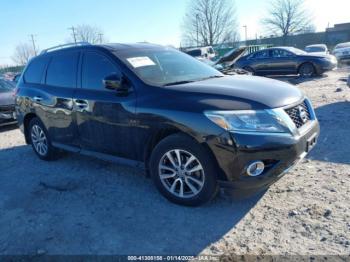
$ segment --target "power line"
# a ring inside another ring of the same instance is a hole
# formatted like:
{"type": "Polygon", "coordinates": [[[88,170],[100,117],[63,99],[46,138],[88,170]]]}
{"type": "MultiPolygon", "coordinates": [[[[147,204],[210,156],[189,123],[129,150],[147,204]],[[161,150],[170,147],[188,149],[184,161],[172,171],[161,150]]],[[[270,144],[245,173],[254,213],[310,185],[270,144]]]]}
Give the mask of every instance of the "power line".
{"type": "Polygon", "coordinates": [[[75,27],[73,26],[67,29],[70,30],[71,30],[73,35],[75,45],[77,42],[76,38],[76,34],[75,27]]]}

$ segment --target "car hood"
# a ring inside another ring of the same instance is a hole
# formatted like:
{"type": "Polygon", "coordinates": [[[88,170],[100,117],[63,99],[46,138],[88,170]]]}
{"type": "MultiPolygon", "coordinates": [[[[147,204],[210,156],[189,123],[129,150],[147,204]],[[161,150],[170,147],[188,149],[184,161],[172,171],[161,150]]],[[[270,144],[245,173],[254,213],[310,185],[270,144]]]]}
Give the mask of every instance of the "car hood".
{"type": "Polygon", "coordinates": [[[0,93],[0,106],[3,106],[14,105],[15,103],[14,91],[10,91],[8,92],[0,93]]]}
{"type": "Polygon", "coordinates": [[[223,55],[215,64],[230,63],[231,65],[235,63],[238,59],[244,55],[247,49],[247,47],[242,47],[235,49],[231,50],[223,55]]]}
{"type": "Polygon", "coordinates": [[[173,90],[192,93],[190,95],[198,98],[198,100],[203,100],[203,96],[207,100],[211,100],[211,105],[218,109],[226,110],[245,109],[277,108],[287,106],[299,102],[304,98],[304,94],[296,87],[284,82],[262,77],[242,75],[238,75],[234,76],[227,76],[219,78],[215,78],[191,83],[166,87],[173,90]]]}

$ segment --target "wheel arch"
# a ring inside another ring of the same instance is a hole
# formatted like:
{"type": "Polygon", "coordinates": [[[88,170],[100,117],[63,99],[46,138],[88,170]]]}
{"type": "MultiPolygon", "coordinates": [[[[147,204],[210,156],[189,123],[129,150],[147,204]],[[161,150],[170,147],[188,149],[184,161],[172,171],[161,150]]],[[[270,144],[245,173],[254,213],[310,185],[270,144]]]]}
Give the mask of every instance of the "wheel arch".
{"type": "Polygon", "coordinates": [[[215,166],[218,171],[217,175],[217,179],[225,181],[227,181],[227,178],[223,171],[219,166],[218,162],[215,156],[210,148],[208,144],[203,141],[199,141],[196,137],[191,135],[188,133],[176,128],[170,127],[168,128],[161,129],[154,133],[152,137],[151,137],[146,145],[144,152],[143,159],[145,164],[147,175],[149,175],[149,163],[151,156],[152,153],[155,147],[164,139],[169,136],[176,134],[187,136],[188,138],[192,139],[197,142],[199,146],[202,146],[209,156],[214,162],[215,166]]]}
{"type": "Polygon", "coordinates": [[[30,121],[34,118],[35,118],[39,117],[34,113],[29,113],[27,114],[26,114],[23,120],[24,133],[25,141],[27,144],[31,144],[31,141],[29,133],[29,125],[30,121]]]}
{"type": "Polygon", "coordinates": [[[301,62],[297,68],[297,72],[298,74],[300,73],[300,69],[303,65],[308,64],[312,65],[315,71],[316,74],[317,72],[317,68],[314,62],[310,61],[305,61],[301,62]]]}

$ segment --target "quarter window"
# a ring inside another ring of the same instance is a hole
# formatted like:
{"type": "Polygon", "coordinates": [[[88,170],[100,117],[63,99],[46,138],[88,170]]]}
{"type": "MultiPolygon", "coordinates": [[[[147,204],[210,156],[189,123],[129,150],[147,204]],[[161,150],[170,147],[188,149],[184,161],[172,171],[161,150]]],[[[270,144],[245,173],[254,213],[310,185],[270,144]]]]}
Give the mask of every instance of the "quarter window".
{"type": "Polygon", "coordinates": [[[47,72],[46,83],[49,85],[63,87],[68,87],[72,88],[76,87],[76,77],[77,73],[78,53],[76,52],[67,52],[53,56],[48,68],[47,72]]]}
{"type": "Polygon", "coordinates": [[[24,80],[26,83],[39,84],[40,84],[43,76],[43,74],[49,59],[46,55],[45,57],[38,57],[33,59],[28,66],[24,75],[24,80]]]}
{"type": "Polygon", "coordinates": [[[107,76],[114,74],[120,75],[120,71],[116,67],[108,58],[104,56],[94,52],[86,52],[83,57],[82,74],[82,88],[88,89],[99,90],[104,90],[103,79],[107,76]]]}

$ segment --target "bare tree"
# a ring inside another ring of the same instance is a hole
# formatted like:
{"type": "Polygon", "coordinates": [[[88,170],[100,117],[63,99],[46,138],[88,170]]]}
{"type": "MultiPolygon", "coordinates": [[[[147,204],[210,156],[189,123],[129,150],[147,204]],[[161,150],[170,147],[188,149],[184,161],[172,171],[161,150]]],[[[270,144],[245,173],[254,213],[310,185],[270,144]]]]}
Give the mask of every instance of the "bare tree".
{"type": "Polygon", "coordinates": [[[78,42],[88,42],[92,44],[99,44],[107,42],[102,29],[98,27],[84,24],[73,27],[69,29],[73,30],[72,31],[71,38],[68,40],[71,42],[77,41],[78,42]]]}
{"type": "Polygon", "coordinates": [[[267,28],[275,34],[282,35],[285,44],[287,36],[297,32],[301,32],[309,27],[312,21],[311,16],[308,11],[304,7],[303,0],[274,0],[271,5],[271,7],[266,18],[263,21],[267,28]]]}
{"type": "Polygon", "coordinates": [[[184,17],[183,26],[183,40],[186,45],[212,45],[220,43],[226,43],[238,40],[237,24],[236,19],[235,6],[233,0],[192,0],[184,17]]]}
{"type": "Polygon", "coordinates": [[[15,51],[12,57],[12,60],[17,64],[22,66],[28,63],[28,62],[31,58],[35,56],[36,50],[33,49],[33,46],[25,43],[21,43],[16,46],[15,51]]]}

